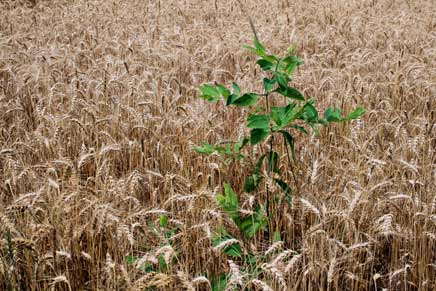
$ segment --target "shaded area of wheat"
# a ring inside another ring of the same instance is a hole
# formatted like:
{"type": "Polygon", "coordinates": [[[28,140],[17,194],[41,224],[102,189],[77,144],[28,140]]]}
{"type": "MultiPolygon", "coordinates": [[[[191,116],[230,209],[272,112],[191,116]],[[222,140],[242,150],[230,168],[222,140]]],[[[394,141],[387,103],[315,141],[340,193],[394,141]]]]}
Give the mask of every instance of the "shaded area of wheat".
{"type": "Polygon", "coordinates": [[[155,285],[160,290],[209,290],[209,277],[230,271],[232,280],[254,290],[436,290],[436,125],[436,14],[433,1],[382,0],[272,1],[169,1],[79,1],[0,2],[0,290],[48,290],[142,290],[155,285]],[[254,19],[260,39],[276,53],[284,49],[293,41],[306,63],[296,73],[294,84],[308,96],[316,98],[321,108],[335,105],[347,110],[360,103],[369,110],[362,120],[322,129],[318,137],[297,136],[299,160],[296,171],[300,192],[294,194],[294,205],[279,210],[271,223],[282,235],[283,243],[272,245],[259,237],[244,247],[256,252],[273,253],[261,278],[247,280],[237,262],[229,261],[210,241],[219,224],[236,229],[216,205],[214,195],[223,181],[230,181],[238,191],[244,208],[249,212],[252,198],[241,192],[240,186],[248,168],[247,164],[222,165],[216,156],[204,157],[193,152],[191,146],[203,140],[218,142],[247,135],[239,124],[245,120],[241,112],[196,100],[196,89],[202,82],[216,81],[228,84],[235,80],[246,90],[259,90],[259,69],[254,66],[254,57],[241,46],[251,42],[252,34],[247,19],[248,14],[254,19]],[[162,214],[168,217],[168,229],[176,230],[168,235],[158,222],[162,214]],[[161,271],[146,272],[142,267],[162,265],[162,258],[167,266],[161,271]]]}

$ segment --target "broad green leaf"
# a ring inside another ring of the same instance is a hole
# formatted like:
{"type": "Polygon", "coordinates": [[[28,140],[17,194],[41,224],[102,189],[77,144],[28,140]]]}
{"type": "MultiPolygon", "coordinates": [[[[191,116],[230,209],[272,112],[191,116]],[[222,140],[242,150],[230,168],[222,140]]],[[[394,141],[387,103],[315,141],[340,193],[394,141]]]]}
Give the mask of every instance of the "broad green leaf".
{"type": "Polygon", "coordinates": [[[259,59],[256,63],[260,66],[262,70],[267,71],[271,70],[274,66],[274,64],[273,63],[268,61],[264,59],[259,59]]]}
{"type": "Polygon", "coordinates": [[[254,214],[247,217],[243,220],[240,226],[241,231],[245,234],[244,235],[247,239],[251,239],[259,230],[265,229],[267,222],[266,218],[260,207],[257,207],[254,214]]]}
{"type": "Polygon", "coordinates": [[[211,85],[205,84],[201,86],[200,85],[199,89],[201,93],[200,98],[206,99],[206,100],[210,102],[214,102],[218,101],[221,95],[220,91],[215,87],[211,85]]]}
{"type": "Polygon", "coordinates": [[[296,162],[295,149],[294,143],[294,139],[292,135],[289,132],[282,130],[280,132],[283,136],[287,144],[290,146],[292,158],[293,158],[294,162],[296,162]]]}
{"type": "Polygon", "coordinates": [[[233,219],[236,224],[240,223],[238,198],[236,194],[228,183],[224,183],[224,195],[218,194],[216,198],[218,203],[223,210],[224,211],[233,219]]]}
{"type": "Polygon", "coordinates": [[[232,102],[232,104],[233,104],[239,107],[244,107],[252,105],[256,103],[257,103],[259,97],[257,94],[253,93],[246,93],[232,102]]]}
{"type": "Polygon", "coordinates": [[[301,101],[304,101],[305,99],[301,92],[294,88],[286,86],[281,86],[275,90],[277,92],[282,95],[289,98],[301,101]]]}
{"type": "Polygon", "coordinates": [[[366,111],[365,109],[361,107],[357,107],[356,109],[345,117],[345,120],[349,120],[356,119],[362,116],[366,111]]]}
{"type": "Polygon", "coordinates": [[[257,128],[268,129],[269,127],[270,116],[268,115],[260,115],[250,114],[250,115],[247,120],[247,127],[250,128],[257,128]]]}
{"type": "Polygon", "coordinates": [[[329,122],[338,122],[342,121],[341,112],[341,110],[337,108],[328,108],[325,112],[325,119],[329,122]]]}
{"type": "Polygon", "coordinates": [[[276,82],[276,80],[275,79],[271,80],[267,78],[264,78],[263,81],[264,88],[266,92],[268,92],[272,91],[276,82]]]}
{"type": "Polygon", "coordinates": [[[268,136],[270,132],[269,129],[266,129],[256,128],[251,130],[250,139],[252,145],[256,145],[257,144],[263,140],[268,136]]]}

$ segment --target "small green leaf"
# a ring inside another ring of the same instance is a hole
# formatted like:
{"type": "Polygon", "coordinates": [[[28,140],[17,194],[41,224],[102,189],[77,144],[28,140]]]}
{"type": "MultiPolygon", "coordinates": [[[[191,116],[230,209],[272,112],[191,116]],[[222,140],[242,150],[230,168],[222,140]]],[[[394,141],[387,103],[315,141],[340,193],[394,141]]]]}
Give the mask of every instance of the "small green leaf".
{"type": "Polygon", "coordinates": [[[362,116],[366,111],[365,109],[361,107],[357,107],[354,111],[347,115],[347,117],[345,117],[345,120],[349,120],[356,119],[362,116]]]}
{"type": "Polygon", "coordinates": [[[213,86],[206,84],[205,84],[201,86],[200,85],[199,89],[201,93],[200,98],[206,99],[206,100],[210,102],[214,102],[218,101],[220,96],[221,96],[220,91],[213,86]]]}
{"type": "Polygon", "coordinates": [[[159,223],[162,228],[166,228],[168,225],[168,216],[164,215],[160,215],[159,219],[159,223]]]}
{"type": "Polygon", "coordinates": [[[341,110],[337,108],[328,108],[325,112],[325,119],[329,122],[338,122],[342,121],[341,112],[341,110]]]}
{"type": "Polygon", "coordinates": [[[264,59],[259,59],[256,63],[263,69],[261,70],[267,71],[271,70],[274,66],[274,64],[273,63],[268,61],[264,59]]]}
{"type": "Polygon", "coordinates": [[[278,84],[282,87],[286,88],[288,84],[289,80],[289,78],[288,76],[278,72],[274,72],[274,77],[276,81],[277,79],[278,84]]]}
{"type": "Polygon", "coordinates": [[[291,76],[294,72],[297,67],[297,64],[295,63],[290,63],[292,64],[288,64],[285,68],[285,73],[289,76],[291,76]]]}
{"type": "Polygon", "coordinates": [[[303,63],[302,59],[296,56],[288,56],[282,60],[280,68],[286,75],[291,76],[294,72],[297,67],[303,63]]]}
{"type": "Polygon", "coordinates": [[[136,264],[136,263],[138,259],[137,257],[132,255],[129,255],[125,257],[125,259],[128,265],[132,265],[136,264]]]}
{"type": "Polygon", "coordinates": [[[224,97],[226,99],[228,98],[230,94],[230,90],[229,90],[225,87],[222,85],[218,84],[217,86],[216,84],[216,89],[219,91],[220,95],[224,97]]]}
{"type": "Polygon", "coordinates": [[[271,115],[276,124],[277,125],[272,128],[276,131],[288,126],[292,122],[299,116],[301,109],[294,104],[292,103],[286,106],[282,107],[272,107],[272,110],[271,115]]]}
{"type": "Polygon", "coordinates": [[[244,48],[249,50],[250,51],[254,53],[257,53],[257,49],[254,47],[247,45],[243,45],[244,48]]]}
{"type": "Polygon", "coordinates": [[[318,122],[318,113],[315,107],[313,106],[314,100],[311,100],[305,104],[302,109],[302,112],[301,119],[306,121],[309,123],[314,123],[318,122]]]}
{"type": "Polygon", "coordinates": [[[270,116],[268,115],[260,115],[250,114],[250,115],[247,120],[247,127],[250,128],[259,128],[268,129],[269,127],[270,116]]]}
{"type": "Polygon", "coordinates": [[[265,55],[263,58],[268,61],[272,63],[276,63],[280,60],[279,59],[277,56],[273,55],[265,55]]]}
{"type": "Polygon", "coordinates": [[[201,154],[211,154],[215,152],[216,150],[214,146],[209,144],[205,142],[200,143],[203,145],[199,146],[195,146],[194,149],[197,152],[201,154]]]}
{"type": "Polygon", "coordinates": [[[226,106],[232,105],[234,101],[238,98],[239,98],[239,96],[235,94],[231,94],[231,96],[230,94],[226,101],[226,106]]]}
{"type": "Polygon", "coordinates": [[[263,81],[265,91],[268,92],[272,91],[272,89],[273,89],[276,82],[276,80],[275,79],[271,80],[267,78],[264,78],[263,81]]]}
{"type": "Polygon", "coordinates": [[[241,90],[237,83],[233,82],[232,85],[233,90],[233,94],[237,95],[238,97],[240,94],[241,90]]]}
{"type": "Polygon", "coordinates": [[[161,272],[162,273],[167,271],[168,270],[168,266],[166,262],[165,257],[162,255],[161,254],[158,258],[159,266],[159,272],[161,272]]]}
{"type": "Polygon", "coordinates": [[[301,101],[304,101],[305,99],[302,93],[300,92],[296,89],[291,87],[285,86],[281,86],[275,90],[277,92],[282,95],[289,98],[301,101]]]}
{"type": "Polygon", "coordinates": [[[246,93],[232,102],[232,104],[233,104],[239,107],[244,107],[252,105],[256,103],[257,103],[258,99],[259,96],[257,94],[253,93],[246,93]]]}
{"type": "Polygon", "coordinates": [[[255,47],[258,51],[265,52],[265,48],[263,44],[261,43],[257,37],[254,38],[254,43],[255,47]]]}
{"type": "Polygon", "coordinates": [[[281,61],[288,64],[295,63],[298,65],[300,65],[304,63],[304,62],[301,58],[297,56],[292,55],[290,56],[285,57],[285,58],[281,61]]]}
{"type": "Polygon", "coordinates": [[[239,217],[239,216],[238,209],[239,211],[238,199],[236,194],[228,183],[224,183],[224,189],[226,200],[225,210],[234,220],[239,217]]]}
{"type": "Polygon", "coordinates": [[[244,191],[247,193],[249,193],[257,189],[257,188],[259,184],[262,179],[263,178],[256,174],[251,174],[253,175],[247,176],[247,177],[244,184],[244,191]]]}
{"type": "Polygon", "coordinates": [[[254,41],[254,47],[249,46],[245,46],[243,47],[251,51],[257,55],[261,57],[264,57],[266,54],[265,48],[261,42],[255,36],[254,41]]]}
{"type": "Polygon", "coordinates": [[[252,145],[256,145],[257,144],[263,140],[268,136],[270,132],[269,129],[260,128],[256,128],[251,130],[250,139],[252,145]]]}

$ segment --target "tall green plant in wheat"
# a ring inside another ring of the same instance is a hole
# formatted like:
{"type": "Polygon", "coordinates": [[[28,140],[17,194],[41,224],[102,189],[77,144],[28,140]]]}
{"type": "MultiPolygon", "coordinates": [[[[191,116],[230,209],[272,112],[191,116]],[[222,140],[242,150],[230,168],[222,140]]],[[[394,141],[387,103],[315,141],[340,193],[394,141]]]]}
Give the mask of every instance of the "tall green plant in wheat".
{"type": "MultiPolygon", "coordinates": [[[[229,88],[221,84],[204,84],[199,89],[200,97],[210,102],[224,101],[226,106],[235,106],[239,108],[249,108],[249,113],[245,124],[250,130],[250,136],[226,145],[213,145],[203,142],[201,146],[195,147],[196,151],[203,154],[217,153],[223,156],[231,156],[240,159],[245,158],[244,147],[259,145],[263,148],[265,153],[253,158],[258,161],[246,179],[242,188],[248,193],[258,191],[261,184],[267,178],[279,188],[288,202],[291,201],[293,189],[290,182],[283,178],[283,169],[290,171],[296,183],[292,165],[297,161],[295,150],[295,132],[301,132],[307,135],[310,128],[318,135],[317,125],[327,125],[331,122],[343,122],[358,118],[366,111],[360,106],[347,115],[343,116],[339,108],[328,108],[321,117],[316,107],[314,99],[308,99],[298,90],[289,85],[293,74],[303,61],[294,54],[294,49],[290,48],[282,57],[274,54],[269,54],[255,34],[254,45],[245,47],[259,57],[256,62],[264,72],[263,82],[263,93],[245,92],[235,83],[229,88]],[[276,151],[278,140],[285,143],[286,152],[282,155],[276,151]],[[284,106],[272,106],[274,98],[285,99],[284,106]],[[279,160],[280,156],[287,156],[286,163],[279,160]],[[266,171],[261,170],[266,166],[266,171]],[[265,106],[257,106],[261,104],[265,106]]],[[[251,239],[259,230],[266,227],[272,201],[269,183],[263,183],[266,188],[266,197],[257,201],[266,201],[264,205],[258,204],[255,213],[247,217],[240,216],[238,198],[230,184],[225,183],[224,188],[224,195],[217,195],[217,201],[220,206],[232,219],[247,239],[251,239]]]]}

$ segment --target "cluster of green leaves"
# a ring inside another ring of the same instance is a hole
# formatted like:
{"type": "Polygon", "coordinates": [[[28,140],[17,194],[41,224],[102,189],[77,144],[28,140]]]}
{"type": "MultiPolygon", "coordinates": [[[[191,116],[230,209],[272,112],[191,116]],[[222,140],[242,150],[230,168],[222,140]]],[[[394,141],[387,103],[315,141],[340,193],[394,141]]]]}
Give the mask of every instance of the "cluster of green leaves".
{"type": "Polygon", "coordinates": [[[247,240],[251,239],[258,231],[265,228],[267,224],[266,218],[260,206],[256,207],[254,213],[246,217],[242,217],[239,212],[239,206],[238,199],[236,194],[229,184],[225,183],[224,186],[224,195],[221,194],[217,195],[217,201],[222,210],[228,214],[239,228],[244,235],[247,240]]]}
{"type": "MultiPolygon", "coordinates": [[[[215,153],[236,156],[241,159],[245,156],[240,152],[249,141],[253,145],[260,144],[271,136],[277,134],[281,135],[289,148],[292,158],[296,160],[293,131],[298,131],[308,135],[307,127],[312,128],[318,134],[317,125],[326,125],[331,122],[343,122],[358,118],[366,111],[362,108],[358,107],[348,115],[343,116],[339,108],[327,108],[322,118],[314,105],[315,100],[311,99],[307,100],[301,92],[295,88],[289,86],[293,72],[304,62],[298,57],[293,54],[293,48],[288,49],[286,55],[282,57],[268,53],[262,43],[255,37],[253,46],[245,46],[259,57],[256,62],[267,76],[263,78],[264,93],[241,93],[241,89],[236,83],[232,83],[232,91],[221,84],[205,84],[200,87],[200,97],[210,102],[216,102],[223,98],[227,106],[247,107],[256,105],[262,97],[279,96],[284,97],[287,104],[283,106],[272,106],[268,111],[268,107],[261,112],[257,109],[248,114],[246,125],[250,130],[250,137],[244,139],[226,147],[216,146],[205,143],[195,149],[198,153],[207,154],[215,153]]],[[[244,189],[247,193],[257,189],[262,179],[260,175],[260,169],[265,156],[261,156],[252,175],[247,177],[244,189]]],[[[268,158],[269,164],[274,164],[273,173],[278,167],[278,153],[270,151],[268,158]]],[[[282,179],[275,179],[277,183],[286,195],[290,195],[291,188],[282,179]]]]}

